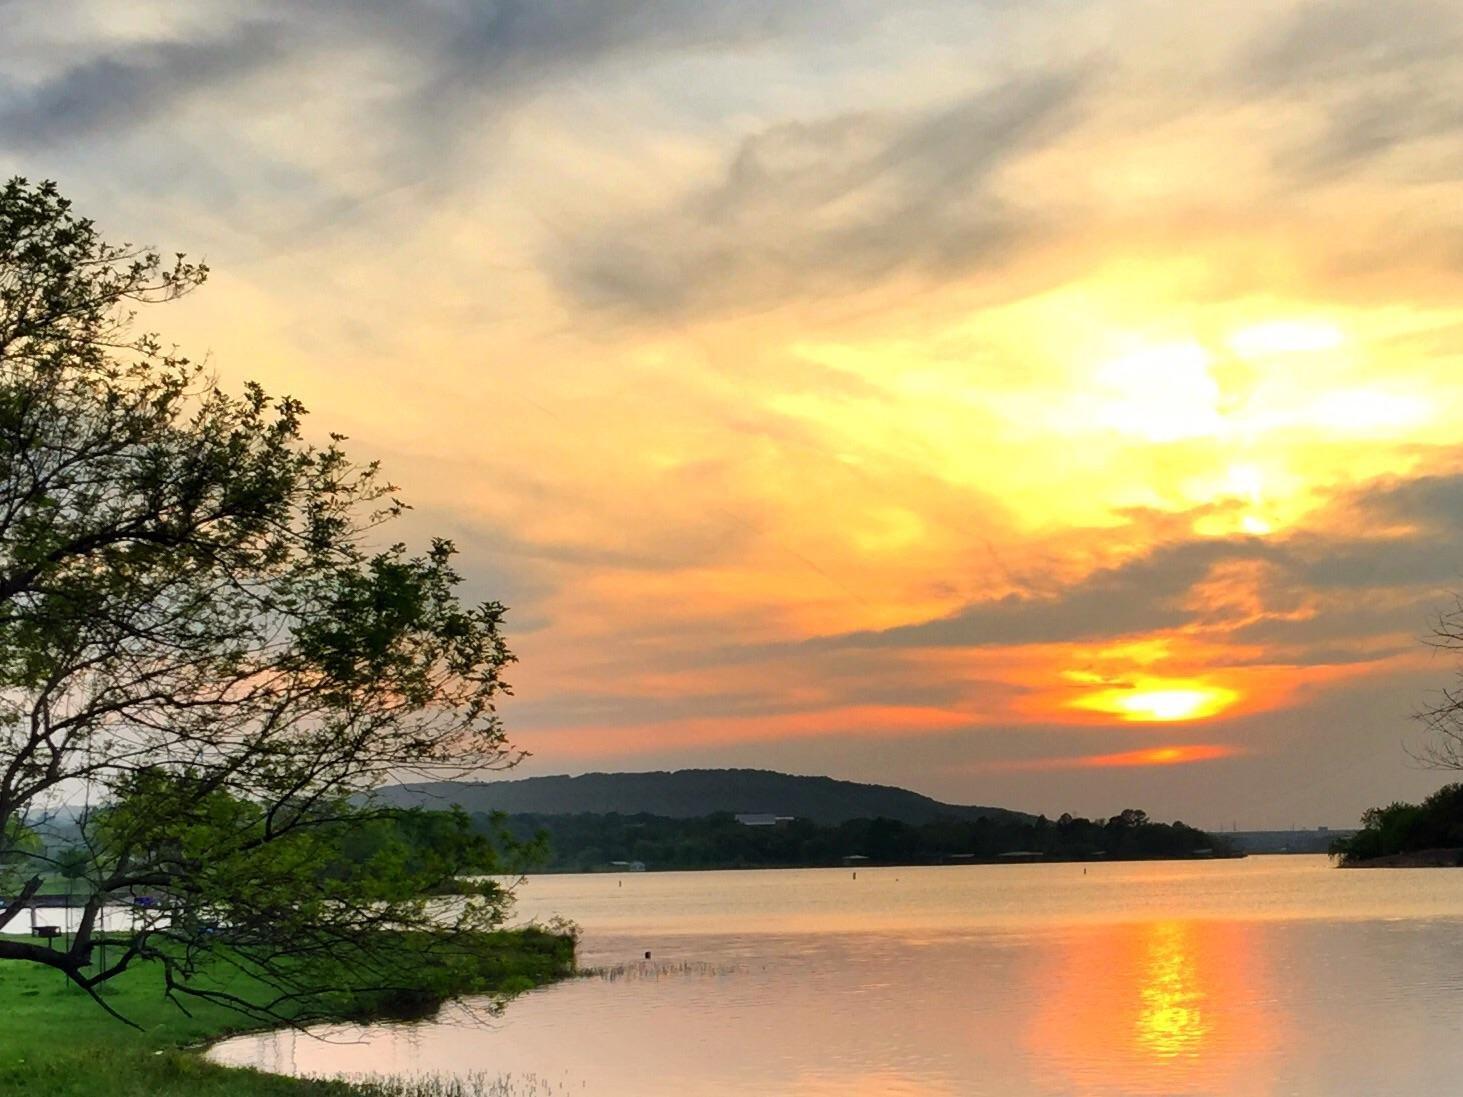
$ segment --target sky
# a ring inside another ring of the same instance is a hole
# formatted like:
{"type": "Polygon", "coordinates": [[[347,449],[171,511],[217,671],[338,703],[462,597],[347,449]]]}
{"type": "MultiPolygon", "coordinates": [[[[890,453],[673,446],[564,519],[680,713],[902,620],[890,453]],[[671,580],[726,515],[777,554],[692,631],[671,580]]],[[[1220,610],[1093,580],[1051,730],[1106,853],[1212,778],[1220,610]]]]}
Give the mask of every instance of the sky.
{"type": "Polygon", "coordinates": [[[1130,806],[1209,827],[1349,825],[1369,805],[1422,796],[1448,779],[1412,760],[1425,738],[1416,716],[1454,681],[1458,659],[1423,642],[1463,582],[1463,28],[1452,3],[853,0],[273,0],[173,3],[0,1],[0,172],[54,180],[107,235],[204,258],[214,271],[203,291],[143,318],[235,387],[249,378],[306,401],[313,431],[347,433],[353,454],[380,459],[413,508],[402,536],[456,540],[468,597],[508,603],[515,696],[501,710],[512,741],[532,753],[518,774],[738,765],[899,784],[951,801],[1101,816],[1130,806]]]}

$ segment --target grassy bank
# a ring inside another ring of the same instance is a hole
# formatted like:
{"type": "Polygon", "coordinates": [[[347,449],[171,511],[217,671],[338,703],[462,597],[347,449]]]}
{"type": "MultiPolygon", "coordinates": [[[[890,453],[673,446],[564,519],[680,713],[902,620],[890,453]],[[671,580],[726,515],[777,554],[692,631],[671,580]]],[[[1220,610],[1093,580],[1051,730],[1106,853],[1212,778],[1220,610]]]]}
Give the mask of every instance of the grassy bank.
{"type": "MultiPolygon", "coordinates": [[[[236,1012],[208,1003],[188,1004],[189,1017],[162,996],[160,974],[144,965],[113,980],[104,991],[107,1003],[141,1027],[139,1032],[110,1017],[80,990],[65,985],[59,973],[20,963],[0,964],[0,1093],[24,1093],[44,1097],[272,1097],[413,1097],[428,1090],[293,1079],[213,1065],[196,1052],[198,1045],[257,1026],[236,1012]]],[[[455,966],[450,977],[433,979],[442,997],[486,993],[512,994],[570,973],[573,963],[573,943],[567,937],[531,930],[487,935],[473,962],[455,966]]],[[[338,1009],[342,1018],[391,1016],[392,1004],[341,996],[338,1009]]],[[[214,987],[248,992],[241,976],[219,972],[214,987]]],[[[411,1005],[419,1010],[435,1003],[418,1000],[411,1005]]]]}

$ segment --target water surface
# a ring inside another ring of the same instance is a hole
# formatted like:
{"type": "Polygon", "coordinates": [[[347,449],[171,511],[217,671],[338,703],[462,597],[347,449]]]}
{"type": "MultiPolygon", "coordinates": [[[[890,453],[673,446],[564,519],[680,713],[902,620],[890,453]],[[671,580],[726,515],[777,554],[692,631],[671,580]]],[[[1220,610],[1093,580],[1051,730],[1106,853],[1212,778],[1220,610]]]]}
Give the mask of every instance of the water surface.
{"type": "Polygon", "coordinates": [[[524,1092],[614,1097],[873,1097],[1030,1097],[1034,1095],[1179,1095],[1452,1096],[1463,1073],[1463,873],[1440,870],[1342,871],[1318,857],[1256,857],[1235,861],[1002,866],[738,872],[533,877],[519,889],[522,917],[572,916],[584,929],[580,961],[604,972],[522,995],[494,1020],[468,1002],[425,1024],[322,1028],[325,1039],[279,1034],[230,1040],[214,1052],[223,1061],[307,1074],[487,1074],[536,1079],[524,1092]]]}

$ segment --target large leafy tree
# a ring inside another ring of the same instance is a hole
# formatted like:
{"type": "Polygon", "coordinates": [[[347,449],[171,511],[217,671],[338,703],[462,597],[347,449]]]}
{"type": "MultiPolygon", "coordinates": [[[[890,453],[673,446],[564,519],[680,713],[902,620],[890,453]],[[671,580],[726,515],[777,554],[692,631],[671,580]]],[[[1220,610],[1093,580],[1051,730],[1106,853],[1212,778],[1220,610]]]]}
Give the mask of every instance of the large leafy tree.
{"type": "Polygon", "coordinates": [[[343,839],[381,815],[366,793],[395,774],[477,770],[514,762],[493,708],[510,655],[501,633],[502,606],[459,602],[452,544],[438,539],[420,556],[385,538],[383,526],[403,510],[374,464],[353,463],[335,435],[314,444],[302,434],[303,407],[250,385],[230,396],[199,367],[133,327],[136,311],[194,290],[207,276],[204,266],[107,241],[49,184],[13,179],[0,190],[0,844],[0,959],[48,965],[97,997],[100,984],[143,960],[161,967],[171,994],[225,997],[246,1009],[292,1013],[348,971],[355,986],[404,984],[402,941],[440,948],[500,919],[503,895],[490,887],[444,906],[425,897],[435,882],[489,864],[489,850],[464,824],[438,829],[427,849],[376,841],[369,856],[342,861],[343,839]],[[44,880],[65,870],[84,901],[61,948],[13,934],[44,880]],[[220,957],[247,970],[258,993],[225,992],[197,975],[220,957]],[[45,853],[32,836],[61,833],[45,853]]]}

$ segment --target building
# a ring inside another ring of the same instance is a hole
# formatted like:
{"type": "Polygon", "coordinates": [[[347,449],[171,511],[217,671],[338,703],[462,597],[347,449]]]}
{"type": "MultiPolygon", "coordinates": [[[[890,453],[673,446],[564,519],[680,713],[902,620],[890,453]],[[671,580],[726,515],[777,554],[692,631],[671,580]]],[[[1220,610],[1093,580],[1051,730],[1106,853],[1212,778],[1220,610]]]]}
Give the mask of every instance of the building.
{"type": "Polygon", "coordinates": [[[734,816],[737,823],[747,826],[759,827],[780,825],[790,823],[794,817],[778,815],[770,813],[739,813],[734,816]]]}

